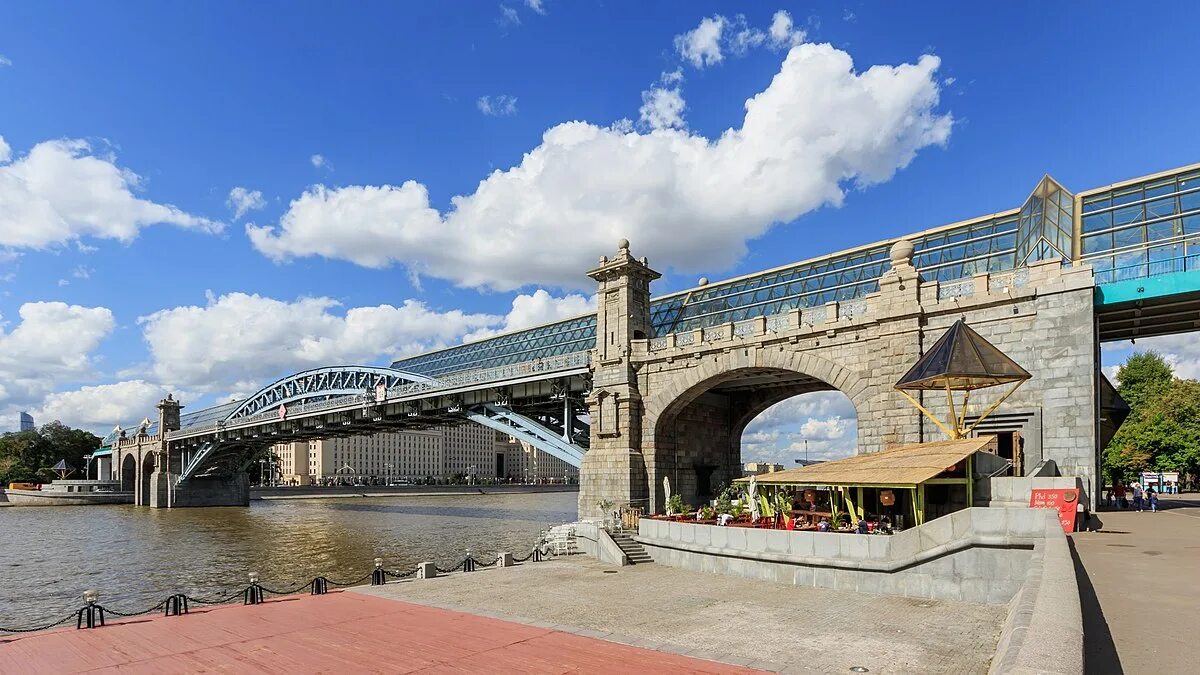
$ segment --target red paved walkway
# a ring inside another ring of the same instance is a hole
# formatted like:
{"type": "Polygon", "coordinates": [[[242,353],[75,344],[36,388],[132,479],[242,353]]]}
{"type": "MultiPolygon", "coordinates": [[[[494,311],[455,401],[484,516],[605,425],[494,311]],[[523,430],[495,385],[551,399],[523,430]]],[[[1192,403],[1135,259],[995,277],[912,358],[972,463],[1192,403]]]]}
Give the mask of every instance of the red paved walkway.
{"type": "Polygon", "coordinates": [[[0,638],[0,673],[56,673],[93,672],[151,673],[248,672],[309,673],[380,672],[521,672],[526,673],[649,672],[746,673],[751,671],[731,666],[477,616],[352,593],[333,593],[322,596],[296,596],[255,606],[233,606],[193,612],[188,616],[125,621],[94,630],[59,630],[30,635],[0,638]]]}

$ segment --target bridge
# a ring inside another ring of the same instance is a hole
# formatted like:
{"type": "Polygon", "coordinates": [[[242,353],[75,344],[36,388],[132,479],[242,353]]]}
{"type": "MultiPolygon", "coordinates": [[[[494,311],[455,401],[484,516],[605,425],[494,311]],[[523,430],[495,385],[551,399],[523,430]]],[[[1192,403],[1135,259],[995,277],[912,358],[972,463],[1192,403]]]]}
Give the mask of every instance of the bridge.
{"type": "Polygon", "coordinates": [[[856,406],[860,452],[938,436],[890,386],[953,321],[961,318],[1035,375],[981,430],[1005,436],[1020,471],[1049,459],[1099,492],[1099,453],[1112,432],[1098,357],[1098,344],[1200,329],[1200,164],[1073,193],[1049,176],[1042,178],[1019,207],[721,282],[651,298],[650,285],[659,275],[622,240],[613,258],[603,257],[590,273],[599,290],[598,312],[398,360],[388,368],[347,366],[305,371],[274,382],[247,399],[181,415],[178,401],[163,400],[157,420],[106,439],[113,452],[113,470],[137,488],[138,503],[156,507],[246,502],[246,465],[264,447],[294,440],[476,422],[509,433],[581,468],[580,516],[594,514],[601,498],[662,510],[661,478],[666,475],[688,502],[703,498],[740,473],[740,433],[757,414],[786,398],[810,391],[839,390],[856,406]]]}

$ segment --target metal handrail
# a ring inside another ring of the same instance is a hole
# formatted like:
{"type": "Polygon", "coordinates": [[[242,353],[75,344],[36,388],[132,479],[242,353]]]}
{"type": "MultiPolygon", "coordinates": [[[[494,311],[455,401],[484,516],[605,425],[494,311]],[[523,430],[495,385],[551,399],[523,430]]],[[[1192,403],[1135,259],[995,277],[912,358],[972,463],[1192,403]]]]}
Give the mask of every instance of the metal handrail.
{"type": "Polygon", "coordinates": [[[1192,271],[1200,271],[1200,252],[1156,261],[1150,261],[1103,270],[1095,273],[1095,281],[1097,285],[1146,278],[1172,273],[1192,271]]]}

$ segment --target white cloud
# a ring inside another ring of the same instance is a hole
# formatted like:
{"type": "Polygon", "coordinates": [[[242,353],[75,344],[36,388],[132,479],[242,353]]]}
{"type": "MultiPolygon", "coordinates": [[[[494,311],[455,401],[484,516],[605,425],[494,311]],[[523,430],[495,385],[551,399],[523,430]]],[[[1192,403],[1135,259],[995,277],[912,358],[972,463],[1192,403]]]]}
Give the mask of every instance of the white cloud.
{"type": "Polygon", "coordinates": [[[321,154],[314,154],[310,156],[310,162],[314,168],[323,168],[330,169],[332,168],[327,159],[321,154]]]}
{"type": "Polygon", "coordinates": [[[656,87],[642,93],[643,104],[639,110],[639,121],[651,130],[674,128],[685,128],[686,124],[683,118],[683,114],[686,104],[679,87],[672,88],[656,87]]]}
{"type": "Polygon", "coordinates": [[[857,417],[852,401],[839,391],[825,391],[799,395],[781,402],[763,412],[746,427],[742,437],[742,461],[766,461],[793,466],[795,458],[804,458],[806,447],[809,460],[826,460],[853,455],[857,448],[857,417]]]}
{"type": "Polygon", "coordinates": [[[0,55],[0,67],[5,67],[12,66],[13,62],[7,57],[3,55],[0,55]]]}
{"type": "Polygon", "coordinates": [[[255,190],[251,190],[247,188],[238,186],[233,188],[230,192],[226,202],[227,206],[234,211],[234,220],[240,219],[243,215],[252,210],[259,210],[265,208],[266,202],[261,191],[255,190]]]}
{"type": "Polygon", "coordinates": [[[85,280],[90,279],[95,270],[79,264],[72,272],[72,276],[77,279],[85,280]]]}
{"type": "Polygon", "coordinates": [[[519,26],[521,23],[520,17],[515,9],[506,5],[502,4],[498,6],[502,15],[497,20],[497,24],[502,28],[509,26],[519,26]]]}
{"type": "Polygon", "coordinates": [[[697,68],[701,68],[719,63],[724,59],[721,47],[722,35],[729,21],[725,18],[719,15],[711,17],[705,17],[696,28],[675,37],[674,42],[675,47],[680,56],[697,68]]]}
{"type": "Polygon", "coordinates": [[[659,129],[644,134],[582,122],[565,122],[546,131],[540,145],[527,152],[519,165],[489,174],[470,195],[455,196],[444,213],[430,206],[427,187],[415,181],[381,186],[312,187],[293,201],[277,226],[245,227],[257,250],[277,261],[316,254],[379,269],[398,262],[414,273],[447,279],[459,285],[509,290],[530,284],[572,288],[588,287],[582,273],[624,236],[659,269],[690,273],[728,268],[745,254],[746,242],[824,205],[840,206],[848,189],[885,182],[927,146],[945,144],[951,132],[952,116],[938,113],[938,57],[925,55],[914,64],[878,66],[856,73],[849,55],[830,46],[805,43],[792,48],[769,86],[746,102],[742,123],[712,139],[678,129],[659,129]]]}
{"type": "Polygon", "coordinates": [[[503,94],[495,96],[482,96],[477,99],[476,104],[481,113],[488,116],[510,116],[517,113],[517,98],[513,96],[503,94]]]}
{"type": "Polygon", "coordinates": [[[525,0],[525,5],[534,12],[541,15],[545,15],[546,11],[544,7],[544,0],[525,0]]]}
{"type": "MultiPolygon", "coordinates": [[[[1159,353],[1173,369],[1175,376],[1184,379],[1200,379],[1200,339],[1196,332],[1146,338],[1140,338],[1133,344],[1126,341],[1115,343],[1105,343],[1102,347],[1102,352],[1123,352],[1118,355],[1119,362],[1111,364],[1104,372],[1111,372],[1110,379],[1115,385],[1116,381],[1115,375],[1120,366],[1133,353],[1152,351],[1159,353]]],[[[1112,362],[1112,358],[1102,358],[1103,361],[1112,362]]]]}
{"type": "Polygon", "coordinates": [[[556,298],[542,288],[530,295],[522,294],[513,299],[511,309],[498,326],[475,331],[465,336],[463,341],[473,341],[499,334],[579,316],[596,310],[596,302],[595,295],[589,298],[582,295],[572,294],[556,298]]]}
{"type": "Polygon", "coordinates": [[[93,354],[103,339],[113,331],[115,323],[111,311],[103,307],[91,308],[57,302],[33,302],[23,304],[18,311],[20,322],[8,332],[6,324],[0,324],[0,408],[28,408],[63,382],[76,381],[94,374],[95,361],[93,354]]]}
{"type": "Polygon", "coordinates": [[[68,286],[70,283],[70,281],[64,278],[60,278],[57,283],[57,284],[60,288],[68,286]]]}
{"type": "Polygon", "coordinates": [[[774,14],[768,31],[768,35],[771,46],[777,49],[790,48],[804,42],[806,35],[804,31],[795,28],[790,14],[785,10],[779,10],[774,14]]]}
{"type": "Polygon", "coordinates": [[[290,302],[239,292],[210,298],[205,306],[186,306],[163,310],[139,319],[154,362],[152,368],[155,380],[208,392],[236,389],[253,391],[274,378],[309,367],[342,364],[373,363],[453,343],[465,333],[497,323],[501,317],[484,314],[469,314],[458,311],[438,312],[415,300],[408,300],[399,306],[386,305],[350,308],[343,313],[333,313],[339,303],[327,297],[303,298],[290,302]]]}
{"type": "MultiPolygon", "coordinates": [[[[82,387],[76,390],[53,393],[46,396],[40,407],[31,413],[38,420],[58,420],[70,426],[91,429],[102,435],[118,424],[128,424],[152,415],[156,405],[168,392],[170,388],[140,380],[132,380],[116,383],[82,387]]],[[[177,398],[183,398],[176,391],[177,398]]]]}
{"type": "Polygon", "coordinates": [[[117,166],[113,157],[93,154],[91,145],[83,140],[55,140],[38,143],[25,156],[14,159],[10,148],[0,137],[0,246],[46,248],[90,237],[132,241],[143,227],[155,224],[170,224],[211,233],[224,229],[222,223],[186,213],[175,207],[138,198],[133,193],[142,187],[142,179],[132,171],[117,166]]]}
{"type": "Polygon", "coordinates": [[[857,16],[856,13],[849,9],[846,9],[843,16],[843,20],[847,22],[853,22],[857,20],[857,16]]]}
{"type": "Polygon", "coordinates": [[[729,25],[730,34],[728,39],[730,51],[737,55],[743,55],[752,48],[756,48],[764,44],[768,38],[768,34],[762,30],[749,26],[743,14],[738,14],[729,25]]]}

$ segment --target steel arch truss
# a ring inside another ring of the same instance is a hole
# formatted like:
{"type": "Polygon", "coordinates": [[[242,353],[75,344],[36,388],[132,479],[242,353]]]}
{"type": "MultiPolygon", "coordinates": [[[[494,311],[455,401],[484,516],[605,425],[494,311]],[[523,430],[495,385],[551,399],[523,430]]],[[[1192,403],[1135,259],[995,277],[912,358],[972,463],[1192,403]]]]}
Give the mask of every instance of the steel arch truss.
{"type": "Polygon", "coordinates": [[[480,405],[461,412],[466,418],[485,426],[503,432],[529,444],[577,468],[581,466],[585,449],[564,439],[562,433],[553,430],[525,416],[503,407],[494,405],[480,405]]]}
{"type": "Polygon", "coordinates": [[[431,378],[388,368],[357,366],[340,366],[315,369],[300,372],[274,382],[246,399],[225,418],[227,422],[249,417],[276,409],[283,405],[297,404],[334,397],[374,392],[380,384],[389,389],[401,384],[417,382],[433,382],[431,378]]]}

